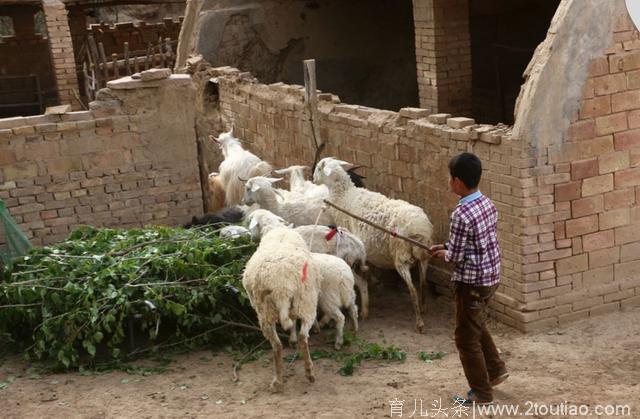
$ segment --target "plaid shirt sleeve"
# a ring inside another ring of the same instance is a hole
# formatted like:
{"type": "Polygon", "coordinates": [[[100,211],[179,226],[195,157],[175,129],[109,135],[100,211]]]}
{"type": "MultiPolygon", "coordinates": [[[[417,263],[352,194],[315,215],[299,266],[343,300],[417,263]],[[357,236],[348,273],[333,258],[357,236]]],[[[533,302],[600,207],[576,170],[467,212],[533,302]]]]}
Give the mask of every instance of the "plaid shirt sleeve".
{"type": "Polygon", "coordinates": [[[454,214],[451,220],[449,239],[447,247],[447,251],[445,254],[445,261],[449,263],[455,263],[462,262],[464,259],[465,250],[468,233],[468,227],[466,222],[461,217],[454,214]]]}

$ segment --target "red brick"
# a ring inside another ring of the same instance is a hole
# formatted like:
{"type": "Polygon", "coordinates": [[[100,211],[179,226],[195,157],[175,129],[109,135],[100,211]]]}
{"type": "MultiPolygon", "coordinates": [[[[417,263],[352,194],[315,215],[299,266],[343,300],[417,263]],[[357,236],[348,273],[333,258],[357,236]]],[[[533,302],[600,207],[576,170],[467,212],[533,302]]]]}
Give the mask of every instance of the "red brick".
{"type": "Polygon", "coordinates": [[[598,230],[598,215],[592,215],[585,217],[579,218],[566,221],[566,237],[570,238],[587,234],[592,233],[598,230]]]}
{"type": "Polygon", "coordinates": [[[571,214],[573,218],[578,218],[597,213],[604,211],[604,199],[603,195],[596,195],[590,197],[574,200],[571,203],[571,214]]]}
{"type": "Polygon", "coordinates": [[[626,78],[625,74],[611,74],[595,78],[594,79],[594,84],[595,94],[598,96],[607,95],[623,91],[626,89],[626,78]]]}
{"type": "Polygon", "coordinates": [[[583,251],[588,252],[595,250],[612,247],[614,246],[615,239],[614,238],[614,232],[611,228],[611,230],[601,231],[595,233],[589,234],[584,236],[582,241],[583,243],[583,251]]]}
{"type": "MultiPolygon", "coordinates": [[[[626,72],[631,70],[640,69],[640,52],[631,52],[631,53],[616,55],[610,57],[610,73],[619,72],[626,72]]],[[[610,83],[612,86],[618,82],[611,81],[610,83]]],[[[624,76],[624,74],[615,74],[616,76],[620,75],[624,76]]]]}
{"type": "Polygon", "coordinates": [[[610,114],[612,109],[612,103],[611,96],[607,95],[608,96],[599,96],[592,99],[584,100],[582,102],[580,110],[580,119],[586,119],[610,114]]]}
{"type": "Polygon", "coordinates": [[[576,181],[574,182],[569,182],[565,184],[555,185],[554,188],[555,201],[558,202],[568,201],[580,198],[581,194],[581,181],[576,181]]]}
{"type": "Polygon", "coordinates": [[[607,58],[603,57],[594,59],[589,63],[589,67],[588,69],[589,73],[589,77],[595,77],[605,75],[609,73],[609,64],[607,58]]]}
{"type": "Polygon", "coordinates": [[[615,228],[615,235],[616,245],[620,245],[637,241],[640,237],[640,224],[631,224],[631,225],[615,228]]]}
{"type": "Polygon", "coordinates": [[[565,239],[565,223],[563,222],[556,222],[554,225],[554,232],[555,238],[556,240],[560,240],[565,239]]]}
{"type": "Polygon", "coordinates": [[[636,167],[620,171],[615,173],[615,185],[616,189],[620,189],[640,185],[640,167],[636,167]]]}
{"type": "Polygon", "coordinates": [[[568,275],[579,272],[585,272],[588,268],[588,258],[587,254],[581,254],[556,261],[556,272],[558,276],[568,275]]]}
{"type": "Polygon", "coordinates": [[[640,147],[640,129],[635,129],[633,130],[629,130],[622,132],[616,133],[614,136],[614,146],[617,151],[623,150],[627,150],[640,147]]]}
{"type": "Polygon", "coordinates": [[[583,180],[582,189],[582,197],[590,196],[603,193],[608,192],[614,189],[614,179],[613,174],[607,174],[603,175],[589,178],[583,180]]]}
{"type": "Polygon", "coordinates": [[[635,242],[624,245],[621,247],[620,258],[621,262],[626,262],[640,259],[640,240],[635,242]]]}
{"type": "Polygon", "coordinates": [[[628,116],[628,120],[629,128],[631,129],[640,128],[640,110],[635,111],[629,112],[628,116]]]}
{"type": "Polygon", "coordinates": [[[621,209],[612,210],[599,214],[599,228],[602,230],[606,230],[612,228],[625,226],[630,223],[630,208],[619,208],[621,209]]]}
{"type": "Polygon", "coordinates": [[[635,70],[637,71],[631,71],[626,73],[627,79],[627,88],[630,89],[640,89],[640,70],[635,70]]]}
{"type": "Polygon", "coordinates": [[[611,108],[613,113],[620,112],[629,110],[640,109],[640,90],[629,91],[613,95],[611,98],[611,108]]]}
{"type": "Polygon", "coordinates": [[[573,162],[571,165],[571,180],[578,180],[586,178],[593,177],[598,175],[598,161],[595,157],[591,159],[573,162]]]}
{"type": "Polygon", "coordinates": [[[598,136],[602,136],[613,133],[624,131],[628,129],[627,116],[625,112],[623,112],[596,118],[596,133],[598,136]]]}
{"type": "Polygon", "coordinates": [[[612,247],[593,251],[589,253],[589,269],[594,269],[606,266],[617,263],[619,261],[620,249],[619,247],[612,247]]]}
{"type": "Polygon", "coordinates": [[[573,123],[570,127],[569,136],[569,140],[575,141],[592,138],[596,137],[596,129],[595,120],[590,119],[588,120],[584,120],[573,123]]]}
{"type": "Polygon", "coordinates": [[[627,189],[617,190],[610,192],[604,194],[604,206],[605,210],[607,210],[625,207],[629,207],[635,203],[635,197],[634,192],[632,187],[627,189]]]}
{"type": "Polygon", "coordinates": [[[618,151],[620,152],[609,153],[598,157],[598,164],[599,174],[604,174],[618,171],[629,167],[629,153],[626,151],[618,151]]]}

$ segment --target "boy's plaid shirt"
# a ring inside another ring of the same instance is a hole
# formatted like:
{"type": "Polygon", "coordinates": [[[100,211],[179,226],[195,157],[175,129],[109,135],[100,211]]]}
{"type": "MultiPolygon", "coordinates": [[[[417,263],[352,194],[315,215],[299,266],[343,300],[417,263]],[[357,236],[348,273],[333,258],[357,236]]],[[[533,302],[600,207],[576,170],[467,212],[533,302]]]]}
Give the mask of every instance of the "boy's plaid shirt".
{"type": "Polygon", "coordinates": [[[452,213],[450,221],[450,232],[445,261],[456,264],[452,280],[478,286],[490,286],[499,282],[500,266],[500,251],[497,236],[497,210],[490,199],[478,192],[469,200],[463,199],[452,213]]]}

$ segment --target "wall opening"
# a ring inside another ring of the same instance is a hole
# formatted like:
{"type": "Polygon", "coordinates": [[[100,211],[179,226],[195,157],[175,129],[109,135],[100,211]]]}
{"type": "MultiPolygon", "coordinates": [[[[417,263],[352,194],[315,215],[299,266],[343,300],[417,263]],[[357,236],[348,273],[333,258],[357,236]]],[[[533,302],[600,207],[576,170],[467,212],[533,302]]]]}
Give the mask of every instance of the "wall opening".
{"type": "Polygon", "coordinates": [[[57,95],[49,45],[44,27],[44,19],[41,7],[35,7],[28,5],[1,6],[0,9],[0,46],[0,118],[31,115],[43,113],[46,107],[57,104],[57,95]]]}
{"type": "Polygon", "coordinates": [[[478,122],[494,124],[499,122],[513,124],[515,103],[524,80],[522,75],[534,53],[535,49],[545,38],[552,19],[561,0],[470,0],[470,26],[473,74],[472,72],[473,115],[478,122]]]}
{"type": "Polygon", "coordinates": [[[414,23],[412,0],[365,0],[283,1],[268,0],[258,3],[227,2],[228,8],[212,8],[204,12],[197,50],[214,66],[227,65],[251,72],[263,83],[283,82],[289,84],[303,84],[302,60],[312,58],[316,59],[318,89],[339,95],[342,101],[396,111],[402,107],[418,106],[418,90],[416,76],[414,23]]]}

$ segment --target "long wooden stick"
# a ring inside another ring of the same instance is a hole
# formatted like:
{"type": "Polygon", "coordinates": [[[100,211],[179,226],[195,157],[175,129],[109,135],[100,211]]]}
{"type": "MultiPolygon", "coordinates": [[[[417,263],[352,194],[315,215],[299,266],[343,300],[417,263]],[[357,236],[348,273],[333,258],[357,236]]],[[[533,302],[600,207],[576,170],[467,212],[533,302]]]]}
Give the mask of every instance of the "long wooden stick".
{"type": "Polygon", "coordinates": [[[344,213],[351,217],[382,231],[397,238],[407,241],[416,246],[429,251],[429,246],[426,245],[420,242],[376,224],[350,212],[344,209],[325,199],[323,202],[339,211],[344,213]]]}

